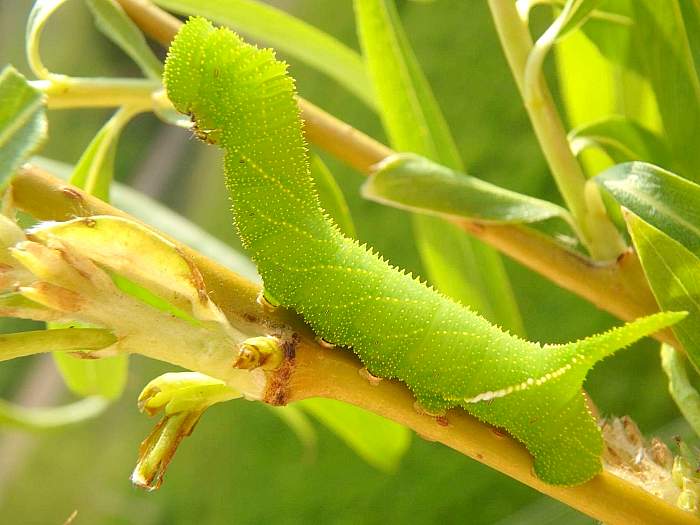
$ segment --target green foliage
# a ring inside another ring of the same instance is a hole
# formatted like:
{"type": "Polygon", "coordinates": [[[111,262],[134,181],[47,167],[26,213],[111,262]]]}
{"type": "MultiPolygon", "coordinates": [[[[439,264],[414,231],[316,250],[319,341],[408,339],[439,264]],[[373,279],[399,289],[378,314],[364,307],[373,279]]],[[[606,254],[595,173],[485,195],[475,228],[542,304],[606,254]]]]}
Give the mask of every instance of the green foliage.
{"type": "Polygon", "coordinates": [[[250,250],[272,298],[302,314],[319,336],[335,344],[352,347],[374,376],[403,379],[426,410],[440,412],[457,405],[495,425],[505,427],[534,453],[536,474],[551,483],[568,485],[583,482],[599,472],[603,440],[579,390],[586,373],[597,361],[632,342],[679,320],[682,315],[668,313],[651,316],[616,330],[569,345],[543,347],[508,335],[482,318],[393,267],[359,244],[343,236],[319,207],[308,166],[292,82],[270,52],[257,50],[226,29],[216,29],[202,18],[191,19],[174,40],[166,61],[165,82],[169,96],[179,110],[192,116],[200,136],[225,148],[226,181],[231,192],[236,226],[245,245],[250,250]],[[422,344],[429,336],[432,343],[428,348],[422,344]],[[517,361],[517,368],[503,365],[517,361]]]}
{"type": "Polygon", "coordinates": [[[446,217],[460,217],[484,222],[505,223],[531,223],[557,218],[566,222],[573,227],[572,220],[568,211],[555,204],[501,188],[476,178],[456,172],[422,157],[412,154],[399,154],[385,160],[369,178],[362,188],[363,196],[372,200],[404,209],[446,217]]]}
{"type": "Polygon", "coordinates": [[[677,324],[673,329],[692,363],[700,371],[700,305],[697,300],[700,295],[700,259],[681,244],[653,226],[647,223],[631,212],[627,212],[626,219],[636,249],[653,292],[661,308],[689,311],[688,318],[677,324]]]}
{"type": "Polygon", "coordinates": [[[385,472],[392,472],[397,470],[400,461],[406,452],[411,442],[411,434],[406,428],[375,414],[344,403],[329,399],[310,399],[299,403],[303,409],[307,411],[332,430],[352,448],[356,453],[371,465],[385,472]]]}
{"type": "Polygon", "coordinates": [[[41,93],[29,85],[24,77],[11,66],[6,66],[0,73],[0,182],[4,181],[11,174],[37,149],[46,138],[47,132],[47,123],[43,103],[43,97],[41,93]]]}
{"type": "Polygon", "coordinates": [[[620,204],[677,241],[686,249],[700,257],[700,186],[656,166],[641,162],[633,162],[616,166],[597,176],[595,180],[613,196],[620,204]]]}
{"type": "Polygon", "coordinates": [[[162,75],[162,64],[149,47],[142,33],[130,18],[126,15],[121,7],[113,0],[87,0],[87,4],[95,17],[97,26],[106,36],[127,53],[130,58],[138,65],[146,76],[153,79],[160,79],[162,75]]]}
{"type": "MultiPolygon", "coordinates": [[[[359,35],[368,69],[379,101],[380,115],[391,144],[396,150],[416,153],[456,170],[462,170],[462,162],[444,118],[400,24],[393,2],[382,0],[357,0],[354,4],[359,35]]],[[[468,237],[454,226],[434,217],[418,215],[414,217],[414,231],[417,246],[430,281],[443,293],[474,308],[489,319],[517,333],[523,334],[522,321],[500,256],[493,250],[468,237]]]]}

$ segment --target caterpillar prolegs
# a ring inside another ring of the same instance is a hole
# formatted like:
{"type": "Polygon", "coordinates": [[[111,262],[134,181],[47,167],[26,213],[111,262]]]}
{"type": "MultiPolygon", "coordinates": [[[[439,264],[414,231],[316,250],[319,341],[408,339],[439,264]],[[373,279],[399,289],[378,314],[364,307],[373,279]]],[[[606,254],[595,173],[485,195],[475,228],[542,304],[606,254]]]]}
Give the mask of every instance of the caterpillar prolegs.
{"type": "Polygon", "coordinates": [[[168,52],[164,80],[168,95],[178,110],[191,116],[199,135],[225,149],[225,176],[231,197],[236,228],[263,278],[265,290],[279,303],[300,313],[321,338],[337,345],[351,347],[374,376],[403,380],[424,408],[435,413],[459,406],[488,423],[504,428],[525,445],[534,457],[536,474],[548,483],[571,485],[586,481],[601,470],[602,437],[596,423],[588,411],[581,390],[586,373],[598,361],[618,349],[679,320],[682,314],[661,312],[600,335],[565,345],[543,345],[525,341],[500,330],[469,309],[453,301],[391,265],[373,251],[344,236],[322,210],[312,182],[293,81],[287,74],[285,64],[276,60],[271,50],[258,50],[225,28],[216,29],[203,18],[193,18],[181,29],[168,52]]]}

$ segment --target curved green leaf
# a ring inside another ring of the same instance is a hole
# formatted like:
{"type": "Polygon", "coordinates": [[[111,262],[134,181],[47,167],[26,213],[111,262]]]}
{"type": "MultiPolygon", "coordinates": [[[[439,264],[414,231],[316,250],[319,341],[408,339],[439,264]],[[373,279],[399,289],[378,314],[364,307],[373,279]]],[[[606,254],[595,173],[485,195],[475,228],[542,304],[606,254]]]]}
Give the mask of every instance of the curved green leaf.
{"type": "Polygon", "coordinates": [[[25,78],[11,66],[6,66],[0,73],[0,183],[15,171],[46,138],[47,134],[47,123],[43,101],[43,96],[40,92],[29,85],[25,78]]]}
{"type": "Polygon", "coordinates": [[[454,171],[415,154],[397,154],[383,161],[363,186],[362,193],[368,199],[406,210],[446,217],[458,217],[497,223],[532,223],[554,218],[561,218],[571,225],[572,220],[568,211],[552,203],[507,190],[476,178],[454,171]]]}
{"type": "Polygon", "coordinates": [[[654,91],[671,152],[679,168],[679,174],[694,181],[700,181],[700,157],[697,153],[700,134],[700,84],[691,53],[686,30],[678,0],[636,0],[632,3],[636,18],[634,33],[640,58],[654,91]]]}
{"type": "Polygon", "coordinates": [[[410,446],[411,435],[408,429],[394,422],[375,414],[336,400],[316,398],[302,401],[296,404],[311,414],[331,430],[365,461],[376,468],[388,472],[395,471],[401,459],[410,446]]]}
{"type": "Polygon", "coordinates": [[[135,111],[125,108],[121,108],[113,116],[97,133],[80,158],[70,178],[70,183],[103,200],[109,201],[109,190],[113,178],[116,149],[121,132],[131,118],[135,115],[135,111]]]}
{"type": "Polygon", "coordinates": [[[680,243],[689,251],[700,256],[700,186],[653,165],[641,162],[633,162],[614,166],[593,179],[612,195],[616,201],[633,212],[646,222],[654,226],[680,243]]]}
{"type": "Polygon", "coordinates": [[[134,23],[126,14],[119,4],[112,0],[87,0],[87,4],[95,18],[97,27],[101,31],[127,54],[141,69],[147,77],[157,80],[161,80],[163,65],[148,45],[142,33],[134,23]]]}
{"type": "MultiPolygon", "coordinates": [[[[462,162],[438,104],[403,31],[393,2],[382,0],[354,0],[356,17],[361,44],[380,106],[380,115],[393,147],[400,151],[408,151],[427,157],[455,170],[462,170],[462,162]]],[[[493,250],[466,236],[464,232],[438,218],[418,215],[413,219],[416,243],[429,278],[441,291],[471,306],[488,318],[518,333],[524,332],[516,302],[500,256],[493,250]]]]}
{"type": "Polygon", "coordinates": [[[571,131],[568,137],[574,154],[579,155],[588,148],[597,148],[605,152],[615,164],[633,161],[644,161],[671,168],[673,163],[667,146],[660,136],[637,123],[624,117],[614,116],[599,121],[581,126],[571,131]]]}
{"type": "Polygon", "coordinates": [[[25,44],[28,62],[33,73],[40,79],[47,79],[50,73],[41,60],[40,51],[40,41],[45,24],[50,17],[66,0],[37,0],[34,4],[28,18],[25,36],[25,44]]]}
{"type": "Polygon", "coordinates": [[[372,89],[360,56],[356,52],[326,33],[276,8],[254,0],[154,0],[157,5],[181,14],[200,15],[219,23],[227,25],[280,51],[296,58],[331,77],[370,107],[374,107],[372,89]]]}
{"type": "Polygon", "coordinates": [[[55,429],[82,422],[96,417],[103,413],[109,405],[108,400],[97,396],[85,398],[69,404],[53,407],[22,407],[0,399],[0,426],[20,428],[24,430],[39,431],[55,429]]]}
{"type": "Polygon", "coordinates": [[[669,392],[683,415],[698,436],[700,436],[700,395],[689,380],[687,373],[683,354],[668,344],[661,344],[661,355],[662,367],[668,378],[669,384],[669,392]]]}
{"type": "Polygon", "coordinates": [[[696,369],[700,370],[700,260],[680,243],[646,222],[629,210],[625,215],[628,227],[645,273],[655,297],[662,310],[687,311],[689,315],[683,320],[674,325],[672,329],[683,346],[690,360],[696,369]]]}
{"type": "Polygon", "coordinates": [[[313,156],[311,163],[311,175],[314,181],[322,208],[330,215],[343,233],[349,237],[356,238],[356,233],[348,205],[337,183],[325,163],[317,156],[313,156]]]}

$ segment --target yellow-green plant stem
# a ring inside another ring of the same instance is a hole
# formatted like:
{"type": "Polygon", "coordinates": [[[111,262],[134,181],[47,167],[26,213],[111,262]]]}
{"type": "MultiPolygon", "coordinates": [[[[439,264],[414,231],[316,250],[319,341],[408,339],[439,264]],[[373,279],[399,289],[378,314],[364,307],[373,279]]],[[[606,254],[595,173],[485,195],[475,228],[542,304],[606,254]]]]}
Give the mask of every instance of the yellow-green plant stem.
{"type": "Polygon", "coordinates": [[[544,78],[540,75],[526,83],[525,74],[529,57],[533,49],[533,43],[527,25],[522,19],[513,0],[488,0],[498,34],[508,62],[541,148],[560,191],[582,234],[582,240],[595,260],[612,260],[624,251],[624,244],[621,237],[607,216],[599,200],[586,198],[585,187],[586,179],[581,167],[571,151],[564,126],[544,78]]]}
{"type": "MultiPolygon", "coordinates": [[[[587,483],[574,487],[553,486],[545,484],[533,474],[531,457],[517,442],[459,410],[449,412],[443,420],[416,411],[412,394],[400,383],[386,380],[374,386],[358,373],[362,366],[352,353],[324,348],[296,315],[281,308],[271,313],[256,302],[258,287],[183,245],[176,242],[178,247],[199,269],[211,297],[227,316],[232,325],[246,324],[260,331],[272,326],[281,327],[296,334],[299,339],[294,354],[276,374],[263,400],[273,404],[282,404],[312,397],[325,397],[351,403],[408,426],[427,439],[438,441],[496,469],[597,519],[613,525],[630,523],[700,525],[700,519],[607,472],[602,473],[587,483]]],[[[78,215],[128,215],[40,170],[25,169],[10,181],[9,187],[18,208],[41,220],[65,220],[78,215]]],[[[185,364],[179,348],[157,358],[176,364],[185,364]]],[[[219,349],[225,357],[212,356],[208,362],[230,363],[229,349],[219,349]]],[[[213,376],[212,370],[196,370],[204,362],[189,360],[193,370],[213,376]]]]}
{"type": "Polygon", "coordinates": [[[79,78],[56,75],[52,75],[50,79],[31,81],[30,84],[44,93],[47,98],[47,105],[49,109],[85,108],[127,106],[136,110],[145,111],[151,109],[159,102],[154,96],[162,87],[160,83],[152,80],[120,78],[79,78]]]}

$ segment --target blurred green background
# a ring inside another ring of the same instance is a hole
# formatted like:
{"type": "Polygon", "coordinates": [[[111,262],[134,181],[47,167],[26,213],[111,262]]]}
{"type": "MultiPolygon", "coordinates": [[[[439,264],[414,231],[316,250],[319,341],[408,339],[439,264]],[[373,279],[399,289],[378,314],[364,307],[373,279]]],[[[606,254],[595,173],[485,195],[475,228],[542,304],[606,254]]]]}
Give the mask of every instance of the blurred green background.
{"type": "MultiPolygon", "coordinates": [[[[389,474],[373,470],[328,430],[314,423],[318,435],[314,448],[304,448],[291,430],[264,407],[241,400],[212,408],[203,418],[193,436],[183,443],[160,491],[148,494],[132,487],[128,480],[139,443],[155,423],[136,411],[136,396],[146,381],[171,368],[136,357],[131,361],[128,387],[122,399],[97,420],[43,435],[0,430],[0,522],[19,524],[61,524],[77,508],[76,524],[98,524],[419,523],[524,524],[587,523],[591,520],[443,446],[415,438],[398,471],[389,474]]],[[[412,43],[451,126],[470,173],[518,191],[553,200],[558,199],[498,43],[485,2],[440,0],[433,2],[399,2],[400,13],[412,43]]],[[[152,116],[140,116],[129,126],[119,143],[117,178],[163,201],[225,241],[235,245],[217,152],[199,145],[187,132],[166,126],[152,116]]],[[[645,433],[668,438],[689,433],[666,391],[655,342],[647,341],[606,360],[590,374],[586,387],[604,414],[633,416],[645,433]]],[[[508,260],[507,265],[530,338],[548,342],[567,341],[609,327],[614,319],[508,260]]],[[[76,0],[62,8],[46,28],[43,48],[50,70],[77,75],[137,76],[139,72],[120,51],[95,30],[90,12],[76,0]]],[[[377,248],[394,263],[421,273],[407,214],[362,200],[357,192],[363,177],[325,156],[352,209],[360,238],[377,248]]],[[[48,357],[4,363],[0,370],[0,396],[28,404],[55,404],[70,400],[48,357]]],[[[303,96],[383,141],[379,120],[351,95],[320,74],[291,59],[291,71],[303,96]]],[[[109,111],[51,111],[49,141],[41,155],[74,164],[97,129],[108,117],[109,111]]],[[[278,0],[271,3],[335,35],[357,49],[351,0],[278,0]]],[[[32,3],[28,0],[0,0],[0,63],[11,63],[28,74],[23,51],[24,27],[32,3]]]]}

